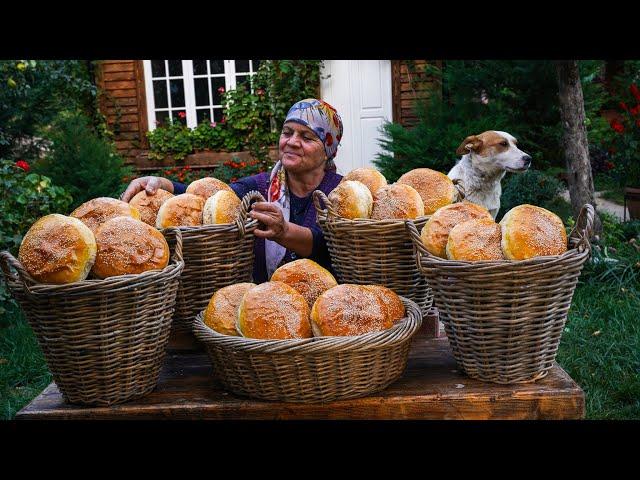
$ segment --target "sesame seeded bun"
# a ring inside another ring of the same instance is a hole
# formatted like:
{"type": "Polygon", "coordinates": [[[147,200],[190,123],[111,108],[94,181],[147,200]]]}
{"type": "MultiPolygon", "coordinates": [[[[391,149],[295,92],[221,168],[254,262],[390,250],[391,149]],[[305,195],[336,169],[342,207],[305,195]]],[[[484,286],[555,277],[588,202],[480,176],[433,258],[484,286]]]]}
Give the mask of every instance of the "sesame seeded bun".
{"type": "Polygon", "coordinates": [[[234,191],[220,190],[206,200],[203,212],[203,224],[225,224],[234,222],[240,209],[241,201],[234,191]]]}
{"type": "Polygon", "coordinates": [[[81,281],[86,279],[95,261],[97,248],[94,235],[88,227],[78,219],[58,214],[51,214],[41,218],[33,224],[24,237],[20,245],[18,258],[25,269],[36,281],[49,284],[63,284],[81,281]]]}
{"type": "Polygon", "coordinates": [[[108,197],[100,197],[88,201],[76,208],[69,216],[77,218],[90,228],[91,231],[95,234],[99,226],[103,223],[112,218],[120,216],[129,216],[136,219],[141,219],[140,212],[134,206],[120,200],[108,197]]]}
{"type": "Polygon", "coordinates": [[[169,247],[165,238],[158,230],[139,220],[123,216],[111,219],[100,226],[96,234],[97,252],[96,258],[92,271],[97,278],[105,278],[128,274],[138,274],[146,271],[166,268],[169,260],[169,247]]]}
{"type": "Polygon", "coordinates": [[[295,289],[304,297],[308,304],[309,308],[311,308],[319,295],[325,291],[337,285],[337,281],[330,272],[312,260],[306,259],[300,259],[285,264],[278,268],[271,277],[271,281],[280,281],[289,285],[295,289]]]}
{"type": "Polygon", "coordinates": [[[173,226],[179,227],[184,226],[197,226],[202,225],[202,214],[205,202],[205,200],[200,196],[186,193],[177,195],[165,201],[159,209],[156,221],[156,227],[161,229],[173,226]]]}
{"type": "Polygon", "coordinates": [[[512,260],[522,260],[539,256],[559,255],[567,251],[567,236],[562,220],[555,214],[541,207],[524,204],[513,208],[506,213],[500,223],[502,234],[502,249],[506,258],[512,260]]]}
{"type": "Polygon", "coordinates": [[[420,195],[414,188],[408,185],[396,183],[391,185],[385,186],[378,190],[374,197],[371,219],[379,220],[392,219],[414,219],[424,215],[424,205],[420,195]]]}
{"type": "Polygon", "coordinates": [[[256,286],[256,284],[247,282],[226,286],[216,291],[210,300],[204,314],[204,323],[214,330],[222,334],[234,336],[239,336],[236,326],[238,318],[238,309],[244,295],[248,290],[256,286]]]}
{"type": "Polygon", "coordinates": [[[201,196],[205,200],[212,196],[219,191],[225,190],[233,193],[233,190],[224,182],[218,179],[211,177],[206,177],[194,181],[188,186],[185,193],[201,196]]]}
{"type": "Polygon", "coordinates": [[[328,290],[318,297],[311,311],[311,323],[314,336],[354,336],[377,331],[382,331],[393,326],[393,322],[384,303],[378,291],[367,286],[350,284],[342,284],[328,290]]]}
{"type": "Polygon", "coordinates": [[[365,288],[375,293],[381,301],[388,317],[391,322],[395,323],[405,317],[406,312],[405,307],[400,298],[394,291],[386,287],[379,285],[364,285],[365,288]]]}
{"type": "Polygon", "coordinates": [[[387,181],[383,174],[374,168],[364,167],[352,170],[348,174],[344,176],[341,182],[350,181],[358,181],[364,184],[370,191],[373,196],[381,188],[387,185],[387,181]]]}
{"type": "Polygon", "coordinates": [[[368,188],[362,183],[358,181],[346,181],[340,183],[328,196],[338,216],[349,219],[364,218],[370,218],[373,204],[373,198],[368,188]]]}
{"type": "Polygon", "coordinates": [[[480,218],[493,219],[487,209],[482,206],[465,201],[442,207],[435,212],[426,223],[421,231],[421,238],[426,249],[432,254],[442,258],[446,258],[446,247],[450,231],[456,225],[473,219],[480,218]]]}
{"type": "Polygon", "coordinates": [[[297,290],[283,282],[272,281],[261,284],[248,290],[245,294],[239,308],[238,321],[236,327],[241,336],[260,339],[277,339],[310,338],[312,334],[309,319],[309,308],[305,299],[297,290]]]}
{"type": "Polygon", "coordinates": [[[457,197],[457,191],[451,179],[443,173],[427,168],[419,168],[410,171],[404,174],[398,179],[397,183],[409,185],[418,191],[424,203],[424,215],[431,215],[443,206],[448,205],[456,201],[457,197]]]}
{"type": "Polygon", "coordinates": [[[504,260],[504,257],[501,246],[501,230],[500,226],[492,220],[485,218],[470,220],[456,225],[451,229],[446,246],[446,255],[448,259],[466,261],[491,260],[504,260]]]}
{"type": "Polygon", "coordinates": [[[156,225],[157,214],[161,206],[165,201],[174,196],[173,194],[159,188],[154,195],[147,194],[145,190],[139,192],[130,200],[129,204],[136,208],[140,213],[140,220],[152,226],[156,225]]]}

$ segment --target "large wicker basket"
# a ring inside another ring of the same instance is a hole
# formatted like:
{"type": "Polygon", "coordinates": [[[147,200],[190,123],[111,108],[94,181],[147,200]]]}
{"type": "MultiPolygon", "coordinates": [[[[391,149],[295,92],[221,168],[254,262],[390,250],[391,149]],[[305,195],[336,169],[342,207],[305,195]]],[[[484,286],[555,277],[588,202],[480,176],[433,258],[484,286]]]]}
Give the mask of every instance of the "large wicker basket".
{"type": "Polygon", "coordinates": [[[179,229],[167,229],[163,233],[175,246],[167,268],[131,275],[122,275],[101,280],[93,279],[62,285],[37,284],[9,252],[0,252],[0,264],[9,289],[20,305],[28,322],[33,330],[54,380],[66,401],[76,404],[103,406],[119,403],[143,396],[155,388],[165,354],[180,275],[184,267],[181,237],[179,229]]]}
{"type": "Polygon", "coordinates": [[[192,227],[179,227],[182,234],[183,252],[185,267],[180,279],[173,322],[173,331],[190,334],[193,318],[207,306],[215,291],[228,285],[251,281],[254,261],[254,239],[253,232],[258,224],[257,220],[246,218],[251,205],[254,201],[264,201],[264,197],[257,191],[250,191],[243,197],[236,221],[230,224],[208,225],[192,227]]]}
{"type": "Polygon", "coordinates": [[[554,362],[576,285],[584,264],[589,257],[591,249],[589,241],[593,225],[594,208],[587,204],[583,208],[569,239],[568,251],[561,255],[540,257],[519,261],[479,261],[473,262],[448,260],[431,255],[424,247],[419,232],[411,222],[406,223],[416,250],[416,262],[434,292],[435,301],[457,364],[468,376],[490,382],[506,384],[535,381],[546,376],[554,362]]]}
{"type": "Polygon", "coordinates": [[[421,326],[422,317],[419,307],[409,299],[402,298],[408,315],[389,330],[350,337],[317,337],[305,339],[277,340],[262,340],[223,335],[203,324],[203,313],[198,315],[193,323],[194,334],[205,346],[213,365],[214,374],[226,389],[239,395],[267,400],[293,402],[323,402],[364,396],[384,389],[400,377],[405,369],[412,337],[421,326]]]}
{"type": "MultiPolygon", "coordinates": [[[[424,315],[433,303],[433,295],[423,276],[417,268],[411,239],[407,233],[404,220],[345,219],[337,215],[331,203],[322,191],[316,190],[312,195],[317,214],[317,220],[325,236],[333,267],[338,277],[339,283],[376,284],[386,286],[399,295],[406,297],[417,303],[424,315]]],[[[413,220],[418,228],[422,228],[430,216],[423,216],[413,220]]]]}

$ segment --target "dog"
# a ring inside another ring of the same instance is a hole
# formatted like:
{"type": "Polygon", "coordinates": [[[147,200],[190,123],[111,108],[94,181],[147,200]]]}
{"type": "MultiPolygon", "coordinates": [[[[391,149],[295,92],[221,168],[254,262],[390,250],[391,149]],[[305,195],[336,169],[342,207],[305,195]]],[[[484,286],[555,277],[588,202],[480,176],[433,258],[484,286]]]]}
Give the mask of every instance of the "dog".
{"type": "Polygon", "coordinates": [[[448,177],[454,180],[460,180],[465,194],[465,200],[485,206],[495,220],[500,208],[501,186],[501,181],[507,172],[524,172],[530,167],[532,159],[530,155],[518,148],[516,138],[507,132],[497,131],[487,131],[480,134],[467,136],[455,153],[463,156],[448,173],[448,177]]]}

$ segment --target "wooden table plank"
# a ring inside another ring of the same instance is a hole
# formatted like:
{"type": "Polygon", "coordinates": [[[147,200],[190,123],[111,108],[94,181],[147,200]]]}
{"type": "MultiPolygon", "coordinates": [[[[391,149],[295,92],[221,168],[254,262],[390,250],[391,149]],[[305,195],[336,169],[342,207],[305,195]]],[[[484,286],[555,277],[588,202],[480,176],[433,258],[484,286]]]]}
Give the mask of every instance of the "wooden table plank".
{"type": "Polygon", "coordinates": [[[33,401],[16,415],[16,419],[299,419],[516,419],[579,419],[584,417],[584,392],[557,363],[545,378],[534,383],[511,385],[490,384],[469,378],[459,372],[445,338],[433,338],[424,331],[414,338],[407,367],[403,376],[385,390],[364,398],[331,402],[324,404],[304,404],[261,401],[240,397],[224,391],[212,376],[211,365],[205,353],[169,352],[160,376],[158,387],[144,398],[109,407],[83,407],[66,404],[56,386],[53,382],[33,401]]]}

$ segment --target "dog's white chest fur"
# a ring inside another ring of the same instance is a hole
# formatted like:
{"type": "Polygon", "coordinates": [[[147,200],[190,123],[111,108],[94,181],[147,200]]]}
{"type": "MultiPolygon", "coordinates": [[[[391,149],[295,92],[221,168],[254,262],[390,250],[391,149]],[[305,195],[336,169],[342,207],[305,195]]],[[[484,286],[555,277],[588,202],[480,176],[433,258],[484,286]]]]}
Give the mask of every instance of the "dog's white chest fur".
{"type": "Polygon", "coordinates": [[[464,155],[460,161],[451,169],[447,176],[453,180],[459,179],[462,183],[465,194],[465,199],[471,202],[484,206],[491,214],[495,220],[500,208],[501,185],[501,181],[505,174],[505,170],[492,172],[482,172],[474,168],[468,155],[464,155]]]}

